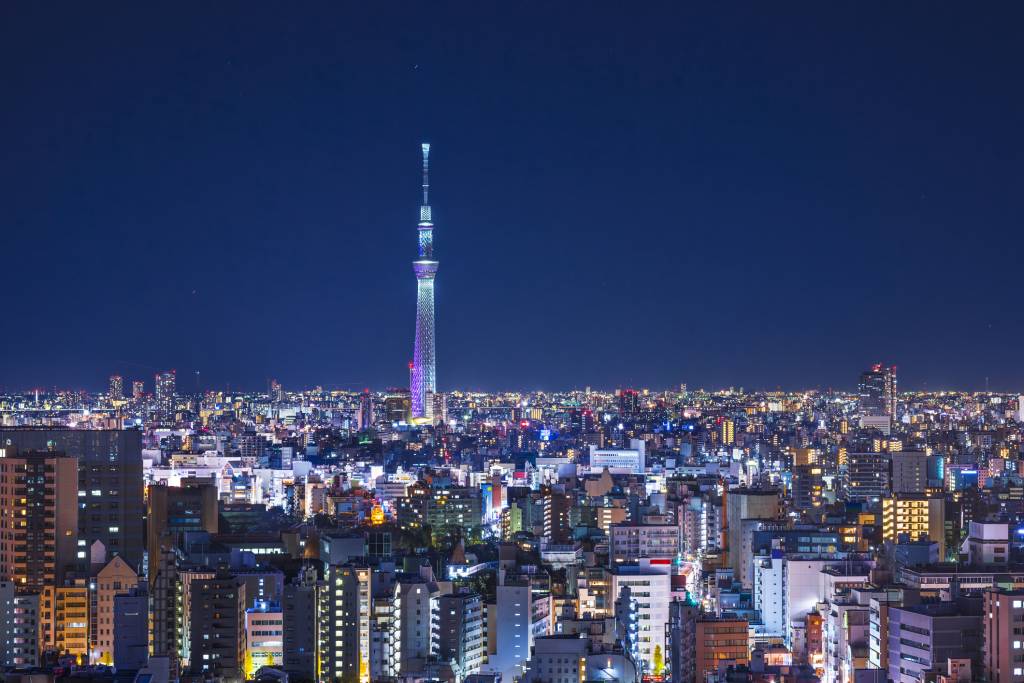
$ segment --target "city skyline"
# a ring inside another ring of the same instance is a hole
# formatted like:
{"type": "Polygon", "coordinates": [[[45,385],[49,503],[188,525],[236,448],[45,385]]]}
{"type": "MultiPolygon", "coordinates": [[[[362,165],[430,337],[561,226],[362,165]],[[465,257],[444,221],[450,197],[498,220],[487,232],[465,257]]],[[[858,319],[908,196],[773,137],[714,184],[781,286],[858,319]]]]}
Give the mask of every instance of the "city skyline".
{"type": "Polygon", "coordinates": [[[407,273],[413,146],[426,139],[443,151],[433,170],[443,182],[444,274],[436,289],[440,389],[584,385],[848,386],[851,369],[882,358],[900,365],[908,387],[1000,388],[1024,387],[1017,340],[1024,334],[1013,274],[1020,249],[1021,95],[1011,87],[1016,20],[901,7],[874,8],[744,9],[651,8],[624,16],[597,6],[584,15],[551,7],[540,32],[526,9],[414,8],[398,17],[358,7],[297,19],[283,35],[276,14],[257,7],[236,31],[232,11],[212,9],[203,29],[143,7],[108,12],[71,8],[57,17],[21,3],[3,10],[11,105],[0,116],[12,139],[0,168],[7,192],[8,281],[19,284],[5,311],[20,324],[0,362],[0,383],[11,389],[41,385],[102,386],[108,373],[200,372],[203,386],[262,386],[269,376],[291,385],[406,385],[415,297],[407,273]]]}

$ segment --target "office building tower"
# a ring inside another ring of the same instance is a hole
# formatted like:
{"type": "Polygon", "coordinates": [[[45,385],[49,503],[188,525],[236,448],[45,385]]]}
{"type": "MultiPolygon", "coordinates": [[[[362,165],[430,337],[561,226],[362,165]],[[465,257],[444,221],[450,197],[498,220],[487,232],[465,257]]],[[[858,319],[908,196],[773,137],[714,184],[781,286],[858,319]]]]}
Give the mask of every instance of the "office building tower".
{"type": "Polygon", "coordinates": [[[689,601],[673,600],[669,605],[669,621],[666,627],[666,637],[668,652],[666,659],[671,683],[696,683],[696,624],[701,611],[697,605],[689,601]]]}
{"type": "Polygon", "coordinates": [[[484,662],[486,653],[486,640],[484,606],[481,596],[463,588],[464,591],[441,596],[438,600],[437,617],[437,625],[432,634],[432,654],[442,661],[453,662],[453,668],[457,668],[457,675],[462,678],[478,672],[484,662]]]}
{"type": "Polygon", "coordinates": [[[124,398],[124,391],[123,378],[119,375],[112,375],[109,379],[108,399],[111,401],[122,401],[124,398]]]}
{"type": "Polygon", "coordinates": [[[385,410],[387,421],[393,424],[409,422],[412,416],[412,410],[411,395],[409,390],[397,388],[393,388],[388,390],[385,400],[385,410]]]}
{"type": "Polygon", "coordinates": [[[840,495],[844,500],[852,502],[872,502],[877,501],[888,494],[890,488],[889,477],[889,455],[881,452],[864,452],[862,453],[847,453],[847,466],[841,473],[841,486],[840,495]]]}
{"type": "Polygon", "coordinates": [[[636,416],[640,411],[640,400],[639,393],[631,388],[617,391],[619,415],[625,418],[631,418],[636,416]]]}
{"type": "Polygon", "coordinates": [[[151,645],[151,653],[154,658],[166,658],[168,665],[168,672],[172,680],[178,676],[180,669],[180,649],[184,639],[179,631],[182,607],[179,602],[178,585],[179,576],[176,550],[164,544],[156,544],[156,555],[149,555],[149,573],[147,577],[150,595],[149,641],[151,645]]]}
{"type": "Polygon", "coordinates": [[[896,367],[885,367],[880,364],[876,364],[862,374],[858,386],[858,390],[861,415],[876,416],[887,416],[891,419],[895,419],[896,413],[897,379],[896,381],[896,367]]]}
{"type": "Polygon", "coordinates": [[[370,618],[372,603],[371,568],[346,564],[342,565],[330,565],[326,568],[324,588],[320,591],[318,614],[320,679],[350,681],[354,683],[370,683],[370,618]]]}
{"type": "Polygon", "coordinates": [[[132,398],[137,401],[143,398],[145,389],[144,388],[144,382],[140,380],[136,380],[132,382],[132,398]]]}
{"type": "Polygon", "coordinates": [[[438,392],[433,395],[433,420],[435,424],[445,424],[448,420],[447,397],[444,393],[438,392]]]}
{"type": "Polygon", "coordinates": [[[116,635],[112,640],[113,646],[113,665],[119,671],[137,671],[143,668],[149,660],[148,644],[148,592],[139,586],[113,596],[113,630],[116,635]]]}
{"type": "Polygon", "coordinates": [[[822,496],[824,488],[823,473],[823,467],[815,464],[795,465],[792,471],[792,496],[794,509],[802,512],[811,511],[820,507],[822,503],[822,496]]]}
{"type": "Polygon", "coordinates": [[[84,556],[86,552],[78,547],[78,460],[61,452],[22,451],[8,444],[0,449],[0,539],[0,580],[12,581],[20,593],[39,593],[47,586],[64,586],[65,578],[72,576],[80,553],[84,556]]]}
{"type": "Polygon", "coordinates": [[[219,521],[218,514],[217,488],[213,483],[184,482],[183,487],[171,487],[161,484],[154,484],[149,487],[149,509],[147,517],[147,542],[150,565],[148,575],[152,584],[161,560],[161,548],[173,549],[178,545],[181,534],[191,531],[205,531],[217,534],[219,521]]]}
{"type": "MultiPolygon", "coordinates": [[[[123,557],[132,568],[138,570],[143,558],[143,538],[145,509],[143,498],[142,432],[138,430],[86,430],[55,428],[0,428],[0,444],[7,443],[20,450],[59,451],[77,459],[78,530],[79,551],[89,551],[98,540],[102,544],[107,559],[115,555],[123,557]]],[[[87,553],[79,556],[78,571],[84,576],[89,570],[87,553]]]]}
{"type": "Polygon", "coordinates": [[[359,397],[358,430],[365,431],[373,427],[375,419],[373,404],[373,397],[367,388],[359,397]]]}
{"type": "Polygon", "coordinates": [[[428,193],[429,189],[428,169],[430,144],[422,144],[423,178],[422,183],[423,199],[418,227],[419,242],[418,259],[412,263],[417,281],[417,302],[414,356],[411,372],[411,409],[413,418],[432,418],[433,406],[431,401],[427,402],[427,396],[436,393],[435,319],[434,306],[434,281],[439,265],[433,254],[433,225],[428,193]]]}
{"type": "Polygon", "coordinates": [[[928,456],[924,451],[898,451],[890,453],[892,470],[891,481],[891,489],[894,494],[924,494],[929,485],[929,470],[935,471],[934,463],[938,456],[928,456]]]}
{"type": "Polygon", "coordinates": [[[245,680],[243,666],[245,649],[244,608],[246,598],[244,584],[224,567],[220,567],[212,578],[195,579],[192,583],[189,599],[189,612],[190,670],[195,674],[218,677],[227,682],[245,680]]]}
{"type": "Polygon", "coordinates": [[[286,673],[298,679],[314,680],[316,676],[317,628],[316,614],[317,604],[317,573],[313,566],[305,566],[293,582],[285,586],[282,603],[283,609],[283,667],[286,673]]]}
{"type": "Polygon", "coordinates": [[[127,593],[138,586],[139,576],[121,557],[115,556],[97,574],[94,580],[93,601],[90,613],[90,637],[92,648],[92,660],[107,665],[114,664],[114,648],[116,640],[121,637],[115,626],[115,596],[127,593]]]}
{"type": "Polygon", "coordinates": [[[166,422],[173,420],[176,409],[175,397],[176,387],[176,370],[171,370],[165,372],[157,373],[155,377],[155,393],[157,408],[157,416],[158,420],[166,422]]]}

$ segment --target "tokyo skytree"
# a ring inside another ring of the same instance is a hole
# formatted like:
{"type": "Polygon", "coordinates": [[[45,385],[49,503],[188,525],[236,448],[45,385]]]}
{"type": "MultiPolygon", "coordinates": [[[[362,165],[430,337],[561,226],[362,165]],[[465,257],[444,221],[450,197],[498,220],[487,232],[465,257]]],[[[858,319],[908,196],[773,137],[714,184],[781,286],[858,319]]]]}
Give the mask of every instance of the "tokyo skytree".
{"type": "Polygon", "coordinates": [[[421,207],[418,228],[418,259],[412,263],[417,280],[417,304],[414,352],[411,376],[411,410],[413,418],[433,419],[433,397],[436,391],[435,323],[434,306],[434,281],[439,264],[433,257],[433,226],[428,194],[429,189],[428,168],[430,145],[425,143],[422,147],[423,162],[422,173],[423,203],[421,207]]]}

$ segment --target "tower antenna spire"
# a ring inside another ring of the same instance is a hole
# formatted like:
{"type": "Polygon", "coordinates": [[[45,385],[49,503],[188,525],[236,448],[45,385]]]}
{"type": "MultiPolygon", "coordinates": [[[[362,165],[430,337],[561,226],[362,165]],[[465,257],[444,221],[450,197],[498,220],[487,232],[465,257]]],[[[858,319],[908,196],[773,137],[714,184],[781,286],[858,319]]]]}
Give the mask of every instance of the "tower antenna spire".
{"type": "Polygon", "coordinates": [[[422,169],[423,178],[422,182],[423,200],[423,206],[429,206],[429,200],[428,196],[429,186],[429,177],[428,173],[429,169],[429,159],[430,143],[424,143],[421,145],[423,158],[422,169]]]}

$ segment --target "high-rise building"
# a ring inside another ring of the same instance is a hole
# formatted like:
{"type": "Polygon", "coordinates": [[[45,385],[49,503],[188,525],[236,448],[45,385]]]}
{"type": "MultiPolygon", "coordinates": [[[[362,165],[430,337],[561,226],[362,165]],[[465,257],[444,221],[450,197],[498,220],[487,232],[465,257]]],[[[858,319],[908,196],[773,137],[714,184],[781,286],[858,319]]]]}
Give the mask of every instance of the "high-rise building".
{"type": "Polygon", "coordinates": [[[887,416],[891,419],[896,418],[896,394],[897,390],[896,367],[885,367],[879,363],[862,373],[858,387],[861,415],[874,416],[887,416]]]}
{"type": "Polygon", "coordinates": [[[862,452],[860,453],[847,453],[847,461],[846,468],[842,470],[840,495],[846,500],[851,502],[876,501],[887,495],[890,486],[889,482],[890,466],[888,454],[880,452],[862,452]]]}
{"type": "Polygon", "coordinates": [[[149,575],[151,583],[159,569],[161,547],[172,548],[177,545],[179,534],[190,531],[205,531],[216,534],[219,525],[217,495],[217,487],[211,483],[184,482],[185,486],[177,487],[156,484],[149,486],[149,511],[147,517],[147,542],[149,557],[149,575]]]}
{"type": "Polygon", "coordinates": [[[175,412],[176,373],[174,369],[166,372],[157,373],[155,377],[155,387],[157,407],[157,416],[160,421],[167,421],[172,420],[175,412]]]}
{"type": "Polygon", "coordinates": [[[84,430],[60,428],[0,428],[0,444],[8,444],[22,451],[51,451],[62,452],[77,459],[77,505],[78,511],[79,571],[83,576],[89,569],[89,553],[96,542],[102,543],[107,559],[118,554],[137,572],[143,559],[143,538],[145,509],[143,499],[142,431],[136,430],[84,430]]]}
{"type": "Polygon", "coordinates": [[[670,672],[671,683],[696,683],[696,663],[695,659],[696,639],[696,625],[701,609],[695,604],[688,601],[674,600],[669,604],[669,620],[666,626],[666,639],[668,654],[665,658],[670,672]]]}
{"type": "Polygon", "coordinates": [[[134,400],[138,400],[142,398],[144,394],[144,382],[140,380],[136,380],[132,382],[132,397],[134,400]]]}
{"type": "Polygon", "coordinates": [[[283,597],[283,668],[289,675],[301,680],[314,680],[316,675],[317,631],[316,617],[317,601],[317,575],[315,567],[307,566],[301,570],[295,581],[285,586],[283,597]]]}
{"type": "Polygon", "coordinates": [[[746,565],[752,562],[752,555],[744,558],[742,539],[743,519],[758,519],[769,520],[778,518],[781,512],[778,489],[766,489],[740,488],[731,490],[726,493],[726,527],[725,531],[730,563],[736,577],[747,577],[747,572],[743,571],[746,565]]]}
{"type": "Polygon", "coordinates": [[[799,511],[808,511],[821,507],[824,487],[823,478],[823,467],[815,464],[795,465],[792,472],[792,495],[794,508],[799,511]]]}
{"type": "Polygon", "coordinates": [[[45,587],[64,586],[65,577],[72,575],[78,560],[77,553],[87,554],[77,546],[79,508],[77,492],[78,460],[61,452],[41,451],[19,451],[15,446],[0,447],[0,536],[0,580],[12,581],[20,593],[40,593],[45,587]]]}
{"type": "Polygon", "coordinates": [[[149,614],[148,603],[148,593],[143,589],[137,587],[113,596],[113,632],[117,635],[113,640],[113,664],[118,671],[137,671],[145,666],[149,659],[148,644],[148,618],[149,614]]]}
{"type": "Polygon", "coordinates": [[[1019,683],[1024,680],[1024,660],[1021,656],[1024,637],[1020,632],[1020,625],[1024,620],[1024,591],[1019,590],[994,589],[985,591],[983,614],[988,616],[983,620],[984,630],[984,671],[990,683],[1019,683]]]}
{"type": "Polygon", "coordinates": [[[120,401],[124,399],[124,393],[123,378],[119,375],[112,375],[109,379],[109,385],[108,398],[112,401],[120,401]]]}
{"type": "Polygon", "coordinates": [[[372,572],[370,568],[346,564],[342,565],[329,565],[325,573],[325,582],[319,596],[318,621],[320,669],[317,680],[338,680],[365,683],[370,683],[370,616],[372,600],[371,587],[372,572]]]}
{"type": "Polygon", "coordinates": [[[418,259],[412,263],[417,281],[417,305],[414,356],[411,374],[412,417],[417,418],[432,418],[433,404],[426,396],[436,393],[435,321],[434,306],[434,281],[439,264],[433,253],[433,225],[428,193],[429,189],[428,168],[430,145],[425,143],[422,147],[423,161],[423,178],[422,183],[423,199],[418,227],[419,240],[418,259]]]}
{"type": "Polygon", "coordinates": [[[486,641],[484,607],[481,596],[464,588],[461,592],[441,596],[438,600],[437,619],[437,627],[433,632],[432,653],[442,661],[450,661],[456,664],[461,679],[479,671],[484,661],[486,653],[486,641]]]}
{"type": "Polygon", "coordinates": [[[197,579],[192,582],[189,601],[190,621],[189,625],[190,657],[190,668],[194,673],[213,676],[227,682],[246,680],[243,671],[245,645],[244,615],[245,595],[245,584],[222,566],[212,578],[197,579]]]}
{"type": "Polygon", "coordinates": [[[373,427],[375,419],[373,403],[373,397],[369,389],[365,389],[359,398],[359,404],[358,427],[360,431],[370,430],[373,427]]]}

